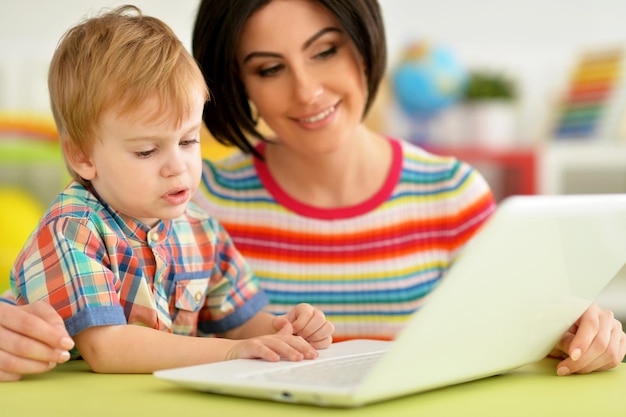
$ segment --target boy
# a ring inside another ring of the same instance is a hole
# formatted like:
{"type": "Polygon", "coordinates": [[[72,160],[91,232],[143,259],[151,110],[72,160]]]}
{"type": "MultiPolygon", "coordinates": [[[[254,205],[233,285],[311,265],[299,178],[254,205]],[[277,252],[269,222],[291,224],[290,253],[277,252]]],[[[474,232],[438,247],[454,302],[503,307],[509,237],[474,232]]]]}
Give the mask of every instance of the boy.
{"type": "Polygon", "coordinates": [[[190,202],[201,180],[199,134],[208,91],[200,70],[171,30],[159,20],[141,14],[135,6],[124,6],[72,28],[64,35],[52,59],[48,79],[52,108],[61,140],[65,162],[74,179],[52,204],[17,259],[10,276],[17,305],[45,300],[60,314],[82,357],[95,372],[146,373],[159,369],[238,358],[261,358],[272,361],[310,359],[330,344],[333,327],[318,309],[302,303],[281,318],[259,311],[267,303],[251,271],[219,224],[190,202]],[[183,337],[216,334],[224,337],[183,337]]]}

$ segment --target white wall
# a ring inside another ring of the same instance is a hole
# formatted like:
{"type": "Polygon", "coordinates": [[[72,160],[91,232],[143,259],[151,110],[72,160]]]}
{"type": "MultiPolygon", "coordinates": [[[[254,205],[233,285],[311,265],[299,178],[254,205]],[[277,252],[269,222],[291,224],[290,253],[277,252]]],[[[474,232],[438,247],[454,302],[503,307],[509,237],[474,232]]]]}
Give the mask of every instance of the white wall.
{"type": "Polygon", "coordinates": [[[26,109],[49,110],[47,91],[47,67],[59,39],[67,29],[87,17],[95,15],[103,8],[108,8],[130,3],[137,5],[147,14],[157,16],[170,25],[186,45],[190,46],[191,33],[198,1],[194,0],[132,0],[122,1],[100,0],[0,0],[0,109],[26,109]]]}
{"type": "MultiPolygon", "coordinates": [[[[457,53],[462,62],[469,67],[485,67],[505,71],[519,79],[522,89],[522,135],[530,138],[541,136],[553,101],[567,80],[568,72],[579,53],[590,47],[619,44],[626,46],[626,0],[381,0],[387,31],[391,65],[405,44],[420,39],[447,46],[457,53]]],[[[47,65],[57,41],[66,29],[80,20],[83,16],[93,14],[103,7],[119,6],[124,1],[96,0],[0,0],[0,108],[48,109],[46,78],[47,65]]],[[[198,0],[135,0],[145,13],[155,15],[168,23],[188,46],[198,0]]]]}
{"type": "Polygon", "coordinates": [[[521,93],[520,113],[521,117],[520,135],[532,140],[543,136],[555,101],[565,86],[571,69],[580,53],[592,48],[610,47],[617,45],[626,47],[626,0],[478,0],[468,1],[446,0],[382,0],[392,61],[397,58],[402,46],[419,38],[444,45],[455,51],[464,64],[470,67],[486,68],[504,71],[519,80],[521,93]]]}

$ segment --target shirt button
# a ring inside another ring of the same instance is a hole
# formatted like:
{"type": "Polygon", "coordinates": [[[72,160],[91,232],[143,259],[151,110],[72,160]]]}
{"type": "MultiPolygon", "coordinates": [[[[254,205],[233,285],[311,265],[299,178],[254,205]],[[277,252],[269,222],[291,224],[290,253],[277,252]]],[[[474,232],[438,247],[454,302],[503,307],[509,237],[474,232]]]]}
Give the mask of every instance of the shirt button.
{"type": "Polygon", "coordinates": [[[155,231],[151,233],[151,240],[156,242],[157,241],[159,240],[159,233],[155,231]]]}
{"type": "Polygon", "coordinates": [[[202,299],[203,295],[204,294],[200,291],[197,291],[194,296],[195,301],[198,302],[202,299]]]}

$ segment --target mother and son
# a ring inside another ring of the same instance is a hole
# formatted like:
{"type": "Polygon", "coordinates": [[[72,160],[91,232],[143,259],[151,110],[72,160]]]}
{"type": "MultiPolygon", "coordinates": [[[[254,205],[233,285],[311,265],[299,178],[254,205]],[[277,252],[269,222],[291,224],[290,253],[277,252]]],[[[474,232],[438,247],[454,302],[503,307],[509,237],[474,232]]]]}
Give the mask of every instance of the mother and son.
{"type": "MultiPolygon", "coordinates": [[[[128,5],[89,19],[70,29],[61,40],[51,62],[48,80],[52,108],[66,164],[74,180],[56,197],[19,255],[11,272],[12,291],[0,303],[0,380],[10,381],[51,369],[79,354],[95,372],[144,373],[164,368],[239,358],[260,358],[271,361],[312,359],[333,341],[355,338],[392,339],[437,284],[463,247],[495,210],[494,198],[484,178],[470,166],[456,159],[431,154],[416,146],[371,130],[363,124],[384,74],[386,59],[385,35],[379,4],[374,0],[205,0],[200,3],[193,33],[193,57],[164,23],[128,5]],[[220,162],[202,161],[199,144],[202,122],[218,141],[239,146],[240,151],[220,162]],[[259,128],[260,119],[273,131],[266,137],[259,128]]],[[[606,370],[618,365],[626,352],[626,336],[618,319],[593,303],[554,347],[558,375],[606,370]]]]}

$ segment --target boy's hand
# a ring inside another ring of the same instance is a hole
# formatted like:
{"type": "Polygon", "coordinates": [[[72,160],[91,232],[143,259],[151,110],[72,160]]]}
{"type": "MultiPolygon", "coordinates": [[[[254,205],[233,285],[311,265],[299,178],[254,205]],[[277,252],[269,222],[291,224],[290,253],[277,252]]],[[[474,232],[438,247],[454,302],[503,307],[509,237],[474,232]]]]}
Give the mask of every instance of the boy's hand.
{"type": "Polygon", "coordinates": [[[334,326],[331,322],[327,321],[323,312],[307,303],[301,303],[292,308],[287,314],[275,318],[273,324],[275,329],[281,328],[280,319],[286,319],[291,325],[293,329],[293,334],[300,336],[316,349],[326,349],[332,342],[332,335],[334,332],[334,326]]]}
{"type": "Polygon", "coordinates": [[[266,335],[244,340],[236,341],[234,345],[229,351],[226,358],[227,360],[236,359],[262,359],[273,362],[277,362],[282,358],[292,361],[300,361],[304,359],[314,359],[318,356],[318,352],[306,341],[300,336],[293,335],[293,329],[290,323],[281,316],[282,320],[275,321],[277,325],[283,324],[274,335],[266,335]]]}
{"type": "Polygon", "coordinates": [[[615,319],[611,311],[600,309],[594,302],[561,339],[552,354],[556,356],[567,356],[557,366],[557,373],[562,376],[574,373],[586,373],[611,369],[617,366],[623,359],[626,352],[626,336],[619,321],[615,319]]]}
{"type": "Polygon", "coordinates": [[[19,380],[22,375],[46,372],[51,369],[58,363],[63,363],[71,357],[67,351],[73,347],[74,343],[65,329],[62,319],[48,303],[41,302],[20,306],[0,302],[0,381],[12,381],[19,380]]]}

